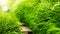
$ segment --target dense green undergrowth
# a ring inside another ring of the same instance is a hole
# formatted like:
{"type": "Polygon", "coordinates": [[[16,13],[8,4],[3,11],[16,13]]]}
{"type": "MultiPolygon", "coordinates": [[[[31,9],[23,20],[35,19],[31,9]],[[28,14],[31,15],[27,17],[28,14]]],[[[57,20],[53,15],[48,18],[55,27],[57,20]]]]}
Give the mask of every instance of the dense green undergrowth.
{"type": "Polygon", "coordinates": [[[18,19],[12,14],[11,14],[8,12],[4,12],[0,11],[0,34],[21,34],[21,30],[20,32],[21,28],[21,27],[19,23],[18,24],[18,19]]]}
{"type": "Polygon", "coordinates": [[[33,34],[60,34],[60,0],[25,0],[27,1],[23,2],[16,6],[14,10],[13,10],[16,16],[20,21],[24,23],[30,28],[33,30],[33,34]]]}

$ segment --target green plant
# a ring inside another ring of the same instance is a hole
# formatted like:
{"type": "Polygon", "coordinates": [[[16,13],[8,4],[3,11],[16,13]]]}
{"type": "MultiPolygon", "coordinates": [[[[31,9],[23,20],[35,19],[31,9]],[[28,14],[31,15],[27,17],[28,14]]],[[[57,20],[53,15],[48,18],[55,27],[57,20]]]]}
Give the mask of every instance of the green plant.
{"type": "MultiPolygon", "coordinates": [[[[22,22],[24,22],[27,26],[33,30],[33,34],[48,34],[48,32],[47,31],[49,30],[49,34],[52,32],[52,34],[55,34],[54,31],[56,32],[57,30],[53,30],[55,27],[60,29],[60,18],[59,17],[60,17],[60,5],[59,5],[58,1],[54,2],[54,0],[52,0],[50,1],[50,0],[48,1],[46,0],[44,1],[44,0],[31,0],[30,2],[29,0],[26,1],[17,6],[15,12],[16,17],[22,22]],[[53,29],[51,29],[54,26],[54,28],[53,29]],[[51,29],[51,31],[49,29],[51,29]],[[55,6],[56,5],[56,6],[55,6]],[[53,32],[52,32],[53,31],[53,32]]],[[[59,34],[60,30],[58,30],[58,32],[56,34],[59,34]]]]}
{"type": "Polygon", "coordinates": [[[0,34],[21,34],[21,30],[20,32],[21,28],[19,23],[18,22],[18,21],[14,15],[6,12],[1,12],[0,15],[0,34]]]}

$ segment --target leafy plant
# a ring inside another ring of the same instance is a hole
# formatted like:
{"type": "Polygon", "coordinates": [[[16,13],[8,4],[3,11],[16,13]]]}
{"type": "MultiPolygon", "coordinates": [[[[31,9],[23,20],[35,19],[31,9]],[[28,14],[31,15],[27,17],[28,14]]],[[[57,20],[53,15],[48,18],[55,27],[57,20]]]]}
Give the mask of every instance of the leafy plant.
{"type": "Polygon", "coordinates": [[[21,34],[21,33],[20,29],[21,31],[20,23],[19,25],[18,21],[15,16],[12,16],[14,15],[6,12],[5,14],[5,12],[1,12],[0,15],[0,34],[21,34]]]}
{"type": "Polygon", "coordinates": [[[54,0],[49,1],[51,0],[32,0],[30,1],[28,0],[24,2],[19,5],[17,5],[15,12],[16,17],[22,22],[24,22],[27,26],[33,30],[33,34],[52,34],[56,34],[54,33],[55,31],[56,33],[57,34],[59,34],[60,30],[57,31],[56,29],[54,31],[53,29],[56,28],[59,28],[60,29],[60,17],[59,19],[60,15],[60,9],[59,11],[60,7],[60,4],[59,6],[58,0],[54,1],[54,0]],[[49,30],[49,32],[50,33],[46,32],[49,30]],[[51,29],[52,27],[55,27],[52,29],[51,29]],[[50,30],[48,29],[50,29],[52,30],[50,30]],[[56,6],[55,7],[55,5],[56,5],[56,6]],[[51,32],[52,32],[53,33],[51,33],[51,32]]]}

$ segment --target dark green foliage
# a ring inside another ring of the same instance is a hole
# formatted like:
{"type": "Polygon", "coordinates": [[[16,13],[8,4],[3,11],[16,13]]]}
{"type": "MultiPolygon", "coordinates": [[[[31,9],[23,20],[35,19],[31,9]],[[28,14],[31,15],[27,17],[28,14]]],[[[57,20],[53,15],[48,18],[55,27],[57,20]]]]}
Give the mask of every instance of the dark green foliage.
{"type": "Polygon", "coordinates": [[[4,34],[20,34],[14,31],[10,32],[10,31],[4,34]]]}
{"type": "Polygon", "coordinates": [[[22,3],[16,7],[15,14],[20,21],[25,23],[27,26],[33,30],[33,34],[59,34],[60,33],[60,30],[59,30],[60,29],[60,5],[58,4],[58,0],[54,1],[54,0],[32,0],[30,1],[28,0],[23,3],[22,3]],[[54,28],[57,28],[57,30],[56,29],[54,30],[54,28]],[[54,28],[52,29],[53,26],[54,28]],[[51,29],[51,30],[48,30],[51,29]],[[38,1],[39,1],[39,2],[38,1]],[[59,28],[59,29],[58,28],[59,28]],[[54,33],[55,32],[55,33],[54,33]]]}

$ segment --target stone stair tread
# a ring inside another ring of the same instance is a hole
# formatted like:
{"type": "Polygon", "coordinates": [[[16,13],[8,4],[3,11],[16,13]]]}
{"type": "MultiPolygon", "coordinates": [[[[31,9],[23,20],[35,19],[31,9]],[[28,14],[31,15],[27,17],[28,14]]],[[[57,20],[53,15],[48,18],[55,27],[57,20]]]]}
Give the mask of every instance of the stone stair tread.
{"type": "Polygon", "coordinates": [[[32,32],[32,30],[25,26],[22,26],[22,30],[20,31],[27,32],[32,32]]]}

